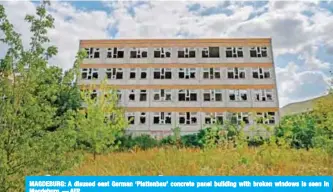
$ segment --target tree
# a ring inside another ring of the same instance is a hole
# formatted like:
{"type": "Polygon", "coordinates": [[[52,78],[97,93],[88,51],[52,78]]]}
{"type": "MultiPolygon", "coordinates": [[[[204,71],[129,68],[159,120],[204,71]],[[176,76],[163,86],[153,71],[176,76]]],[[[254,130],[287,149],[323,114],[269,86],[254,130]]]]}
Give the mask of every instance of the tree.
{"type": "Polygon", "coordinates": [[[84,104],[84,109],[79,115],[77,119],[78,120],[77,124],[79,136],[80,141],[85,143],[88,148],[93,154],[95,160],[97,155],[106,151],[118,149],[119,145],[117,138],[123,135],[124,130],[128,125],[128,123],[124,116],[124,111],[122,107],[118,106],[118,96],[116,90],[107,87],[104,81],[98,88],[94,85],[90,85],[86,90],[82,91],[82,96],[84,104]],[[92,91],[98,89],[99,93],[92,91]]]}
{"type": "MultiPolygon", "coordinates": [[[[61,69],[48,66],[48,60],[58,52],[55,46],[45,47],[49,41],[47,34],[48,29],[53,27],[53,20],[52,16],[47,14],[46,7],[50,4],[47,2],[43,2],[37,7],[36,16],[31,15],[27,15],[25,20],[31,24],[30,30],[32,34],[30,45],[28,49],[23,48],[20,34],[14,31],[14,28],[7,18],[4,7],[0,4],[0,28],[4,35],[0,42],[8,47],[8,49],[4,57],[0,59],[0,191],[23,191],[24,181],[24,175],[54,174],[58,174],[74,165],[80,156],[73,150],[76,144],[75,119],[75,111],[71,110],[63,110],[60,116],[56,114],[59,110],[59,105],[56,105],[61,87],[61,82],[65,84],[72,77],[66,76],[62,76],[61,69]],[[51,133],[48,129],[55,126],[59,128],[51,133]]],[[[82,61],[79,53],[76,63],[76,66],[82,61]]],[[[72,71],[76,71],[75,67],[72,71]]]]}

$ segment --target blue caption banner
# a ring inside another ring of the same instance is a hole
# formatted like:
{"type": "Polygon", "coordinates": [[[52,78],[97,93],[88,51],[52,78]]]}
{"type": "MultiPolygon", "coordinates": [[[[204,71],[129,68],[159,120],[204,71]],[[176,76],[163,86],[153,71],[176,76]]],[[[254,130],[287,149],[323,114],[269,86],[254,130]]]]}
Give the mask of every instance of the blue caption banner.
{"type": "Polygon", "coordinates": [[[26,176],[26,192],[112,192],[128,192],[132,191],[157,192],[191,192],[195,191],[200,192],[212,192],[216,191],[231,192],[303,192],[332,192],[332,181],[333,177],[329,176],[26,176]]]}

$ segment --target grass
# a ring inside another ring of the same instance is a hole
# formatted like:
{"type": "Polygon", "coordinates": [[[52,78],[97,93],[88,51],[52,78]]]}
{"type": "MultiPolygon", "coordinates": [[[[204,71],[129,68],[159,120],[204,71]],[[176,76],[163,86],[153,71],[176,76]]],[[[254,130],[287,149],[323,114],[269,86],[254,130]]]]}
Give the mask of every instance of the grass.
{"type": "Polygon", "coordinates": [[[98,156],[94,162],[91,154],[87,155],[83,163],[78,167],[73,170],[66,172],[65,175],[161,175],[159,174],[168,175],[333,175],[333,157],[326,154],[319,150],[300,150],[264,146],[256,148],[252,148],[214,149],[204,151],[199,149],[155,148],[144,151],[140,150],[139,151],[112,153],[98,156]]]}

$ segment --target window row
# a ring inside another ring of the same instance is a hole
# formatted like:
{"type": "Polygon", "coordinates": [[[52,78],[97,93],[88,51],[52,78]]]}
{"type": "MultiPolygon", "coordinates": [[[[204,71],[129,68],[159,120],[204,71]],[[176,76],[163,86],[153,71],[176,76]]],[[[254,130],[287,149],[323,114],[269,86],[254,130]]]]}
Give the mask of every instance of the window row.
{"type": "MultiPolygon", "coordinates": [[[[205,102],[221,102],[225,100],[232,101],[242,102],[251,101],[250,94],[251,94],[250,90],[240,89],[231,90],[227,90],[227,99],[223,94],[223,90],[187,90],[183,89],[181,90],[177,90],[175,94],[173,94],[172,90],[162,89],[157,90],[152,90],[151,97],[151,101],[161,102],[166,101],[199,101],[198,95],[202,93],[202,100],[205,102]]],[[[118,90],[117,95],[120,102],[125,93],[129,102],[147,102],[149,95],[149,90],[118,90]]],[[[269,89],[259,89],[254,91],[254,102],[273,102],[273,90],[269,89]]],[[[92,99],[96,98],[98,94],[96,90],[94,90],[91,95],[92,99]]]]}
{"type": "MultiPolygon", "coordinates": [[[[177,48],[176,53],[176,58],[196,58],[197,54],[204,58],[220,58],[220,47],[212,46],[210,47],[205,47],[196,49],[196,48],[185,47],[181,48],[177,48]]],[[[243,47],[226,47],[225,52],[225,58],[244,58],[244,51],[243,47]]],[[[250,47],[249,52],[250,58],[264,58],[268,57],[268,52],[267,47],[262,46],[258,47],[250,47]]],[[[106,53],[105,57],[108,59],[115,58],[125,58],[125,49],[118,47],[112,47],[110,48],[106,48],[106,53]]],[[[148,48],[129,48],[128,58],[148,58],[148,48]]],[[[172,54],[172,48],[164,48],[153,48],[152,55],[155,58],[170,58],[172,54]]],[[[101,54],[102,48],[96,48],[92,47],[90,48],[85,48],[87,54],[87,58],[92,59],[101,58],[101,54]]]]}
{"type": "MultiPolygon", "coordinates": [[[[125,114],[130,125],[147,125],[148,121],[149,113],[151,118],[150,120],[152,125],[171,125],[174,117],[171,112],[154,112],[150,113],[144,112],[137,112],[137,114],[134,112],[129,112],[125,114]]],[[[225,121],[227,119],[234,124],[239,124],[243,123],[246,124],[250,124],[250,118],[252,117],[249,113],[245,112],[237,113],[231,113],[226,119],[225,113],[221,112],[217,112],[213,113],[203,113],[202,120],[202,124],[208,125],[217,123],[218,124],[223,124],[225,121]]],[[[200,116],[200,112],[180,112],[176,114],[176,123],[183,125],[198,125],[200,116]]],[[[275,124],[276,122],[275,112],[257,112],[253,118],[253,121],[259,124],[275,124]]]]}
{"type": "MultiPolygon", "coordinates": [[[[200,73],[202,79],[220,79],[224,76],[229,79],[244,79],[248,78],[246,72],[246,68],[240,68],[237,67],[233,68],[227,68],[226,72],[224,72],[223,68],[177,68],[177,71],[173,72],[171,68],[153,68],[151,74],[153,79],[171,79],[175,78],[182,79],[197,79],[200,73]]],[[[81,79],[85,80],[100,79],[100,70],[101,72],[105,71],[105,75],[107,79],[113,80],[120,79],[125,79],[125,69],[121,68],[108,68],[104,69],[94,68],[81,68],[81,79]]],[[[128,79],[149,79],[149,70],[146,68],[130,68],[128,72],[128,79]]],[[[272,72],[270,68],[251,68],[252,72],[250,76],[255,79],[270,79],[272,76],[272,72]]]]}

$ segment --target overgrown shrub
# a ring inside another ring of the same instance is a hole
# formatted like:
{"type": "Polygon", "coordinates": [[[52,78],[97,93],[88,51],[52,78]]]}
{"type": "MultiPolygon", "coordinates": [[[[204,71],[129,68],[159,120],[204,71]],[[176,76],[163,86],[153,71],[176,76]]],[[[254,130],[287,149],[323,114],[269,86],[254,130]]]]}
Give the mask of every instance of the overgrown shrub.
{"type": "Polygon", "coordinates": [[[122,150],[128,150],[132,149],[136,147],[141,149],[144,150],[155,147],[157,147],[159,143],[158,140],[157,140],[149,135],[145,134],[138,136],[126,135],[120,138],[119,137],[120,145],[119,149],[122,150]]]}

